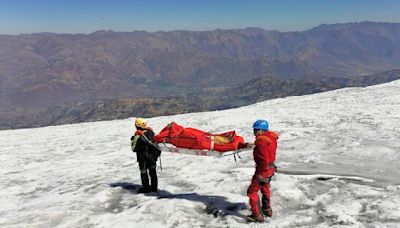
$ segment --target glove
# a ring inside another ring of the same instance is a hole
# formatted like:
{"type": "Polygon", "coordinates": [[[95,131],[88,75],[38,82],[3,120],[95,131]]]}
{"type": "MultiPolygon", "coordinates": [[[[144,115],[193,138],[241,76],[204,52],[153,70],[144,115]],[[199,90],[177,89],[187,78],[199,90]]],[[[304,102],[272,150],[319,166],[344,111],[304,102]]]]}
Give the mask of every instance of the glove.
{"type": "Polygon", "coordinates": [[[238,149],[243,149],[241,148],[245,149],[249,147],[249,144],[247,143],[239,143],[238,145],[238,149]]]}

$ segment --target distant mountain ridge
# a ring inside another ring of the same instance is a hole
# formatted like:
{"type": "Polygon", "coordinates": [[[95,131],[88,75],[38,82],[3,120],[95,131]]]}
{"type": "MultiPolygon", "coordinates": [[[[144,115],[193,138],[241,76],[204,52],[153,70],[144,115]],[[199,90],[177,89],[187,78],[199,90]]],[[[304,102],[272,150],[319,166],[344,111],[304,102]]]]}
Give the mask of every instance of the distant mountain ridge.
{"type": "Polygon", "coordinates": [[[355,23],[324,25],[302,32],[282,32],[251,28],[232,30],[218,30],[203,32],[179,31],[150,33],[146,32],[124,32],[98,31],[88,35],[82,34],[71,35],[46,33],[11,36],[0,35],[0,68],[1,96],[0,105],[10,107],[45,106],[69,102],[90,101],[106,98],[149,96],[152,92],[147,90],[147,84],[194,86],[206,87],[213,85],[229,86],[266,75],[290,79],[302,79],[311,75],[321,77],[342,77],[360,74],[369,74],[400,67],[400,24],[390,23],[361,22],[355,23]]]}
{"type": "Polygon", "coordinates": [[[10,112],[3,112],[0,116],[0,129],[5,129],[34,127],[91,121],[107,120],[127,118],[133,116],[151,117],[156,116],[171,115],[183,113],[225,109],[243,106],[270,99],[291,96],[296,96],[321,92],[352,86],[367,86],[400,79],[400,69],[364,76],[360,76],[348,78],[334,78],[329,82],[280,79],[272,77],[260,77],[230,88],[221,88],[213,90],[209,89],[204,90],[198,89],[182,91],[181,96],[173,96],[145,98],[106,99],[90,103],[79,103],[71,105],[58,105],[43,109],[34,109],[29,112],[25,112],[19,109],[15,109],[10,112]]]}
{"type": "MultiPolygon", "coordinates": [[[[211,107],[206,100],[197,107],[188,107],[192,102],[187,95],[193,93],[202,95],[206,94],[224,97],[228,89],[237,88],[231,97],[238,97],[238,101],[228,105],[217,106],[222,108],[250,102],[248,98],[241,98],[248,95],[243,85],[253,90],[251,83],[260,84],[273,80],[276,86],[292,85],[295,79],[297,94],[303,94],[312,82],[318,88],[337,88],[352,84],[351,80],[358,75],[368,75],[388,70],[400,68],[400,23],[359,22],[327,25],[321,25],[312,29],[300,32],[290,32],[268,31],[258,28],[250,28],[231,30],[217,30],[201,32],[187,31],[156,32],[152,33],[140,31],[128,32],[99,31],[89,34],[58,34],[48,33],[28,34],[13,36],[0,34],[0,117],[16,120],[15,116],[25,113],[25,119],[13,123],[17,125],[38,119],[30,113],[40,113],[51,107],[65,107],[69,110],[82,107],[76,104],[95,104],[107,101],[117,101],[122,98],[138,101],[149,99],[156,101],[169,97],[187,101],[181,111],[190,110],[203,110],[211,107]],[[215,91],[226,91],[222,95],[215,91]]],[[[41,121],[36,124],[27,124],[27,126],[35,126],[58,121],[41,121]]],[[[269,95],[265,94],[254,100],[269,98],[274,93],[266,91],[269,95]]],[[[310,87],[309,91],[321,91],[310,87]]],[[[85,106],[85,111],[94,108],[85,106]]],[[[48,115],[54,118],[55,112],[48,115]]],[[[285,92],[280,95],[292,94],[285,92]]]]}

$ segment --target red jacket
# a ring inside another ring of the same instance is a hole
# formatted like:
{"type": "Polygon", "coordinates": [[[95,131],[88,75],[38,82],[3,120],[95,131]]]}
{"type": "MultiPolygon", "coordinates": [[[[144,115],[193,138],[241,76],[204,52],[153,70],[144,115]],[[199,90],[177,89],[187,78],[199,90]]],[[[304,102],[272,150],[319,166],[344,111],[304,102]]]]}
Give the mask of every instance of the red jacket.
{"type": "Polygon", "coordinates": [[[262,175],[260,176],[266,177],[270,176],[274,173],[275,169],[271,166],[275,161],[277,145],[277,139],[279,138],[278,134],[272,131],[267,131],[256,137],[255,143],[255,147],[253,151],[253,155],[256,166],[256,176],[262,175]]]}

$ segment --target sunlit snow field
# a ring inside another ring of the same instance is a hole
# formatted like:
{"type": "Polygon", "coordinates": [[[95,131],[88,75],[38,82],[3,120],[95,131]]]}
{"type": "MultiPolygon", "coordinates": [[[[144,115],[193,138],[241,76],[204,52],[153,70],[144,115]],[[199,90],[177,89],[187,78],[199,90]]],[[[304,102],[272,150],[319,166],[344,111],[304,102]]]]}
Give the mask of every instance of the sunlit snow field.
{"type": "MultiPolygon", "coordinates": [[[[250,213],[246,193],[254,168],[251,151],[243,152],[236,163],[232,156],[219,158],[173,154],[166,152],[162,154],[162,172],[158,167],[159,185],[160,191],[156,194],[135,194],[140,185],[140,175],[135,155],[130,149],[130,137],[134,131],[133,117],[129,119],[28,129],[0,131],[0,227],[228,227],[249,227],[242,217],[250,213]]],[[[312,95],[271,100],[240,108],[229,110],[160,117],[148,119],[149,123],[157,133],[171,121],[214,133],[235,130],[249,142],[254,140],[251,127],[255,120],[261,118],[270,120],[270,128],[280,133],[277,160],[279,172],[271,183],[274,215],[267,223],[249,225],[260,227],[342,227],[400,227],[400,80],[390,83],[364,88],[350,88],[312,95]]]]}

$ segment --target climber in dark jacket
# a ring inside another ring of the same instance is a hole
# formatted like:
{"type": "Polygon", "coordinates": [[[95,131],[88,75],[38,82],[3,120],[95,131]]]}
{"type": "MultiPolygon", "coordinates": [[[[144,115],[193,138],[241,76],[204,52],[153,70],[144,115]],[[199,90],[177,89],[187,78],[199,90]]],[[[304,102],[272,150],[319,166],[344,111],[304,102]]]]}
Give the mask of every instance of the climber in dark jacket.
{"type": "Polygon", "coordinates": [[[159,156],[161,152],[153,142],[154,133],[152,129],[148,127],[146,121],[141,118],[137,118],[135,122],[136,130],[135,134],[131,138],[131,147],[133,151],[137,153],[137,160],[139,164],[142,186],[143,187],[139,189],[139,193],[157,192],[158,186],[158,181],[156,169],[156,163],[159,156]],[[149,184],[149,174],[150,176],[151,184],[149,184]]]}

